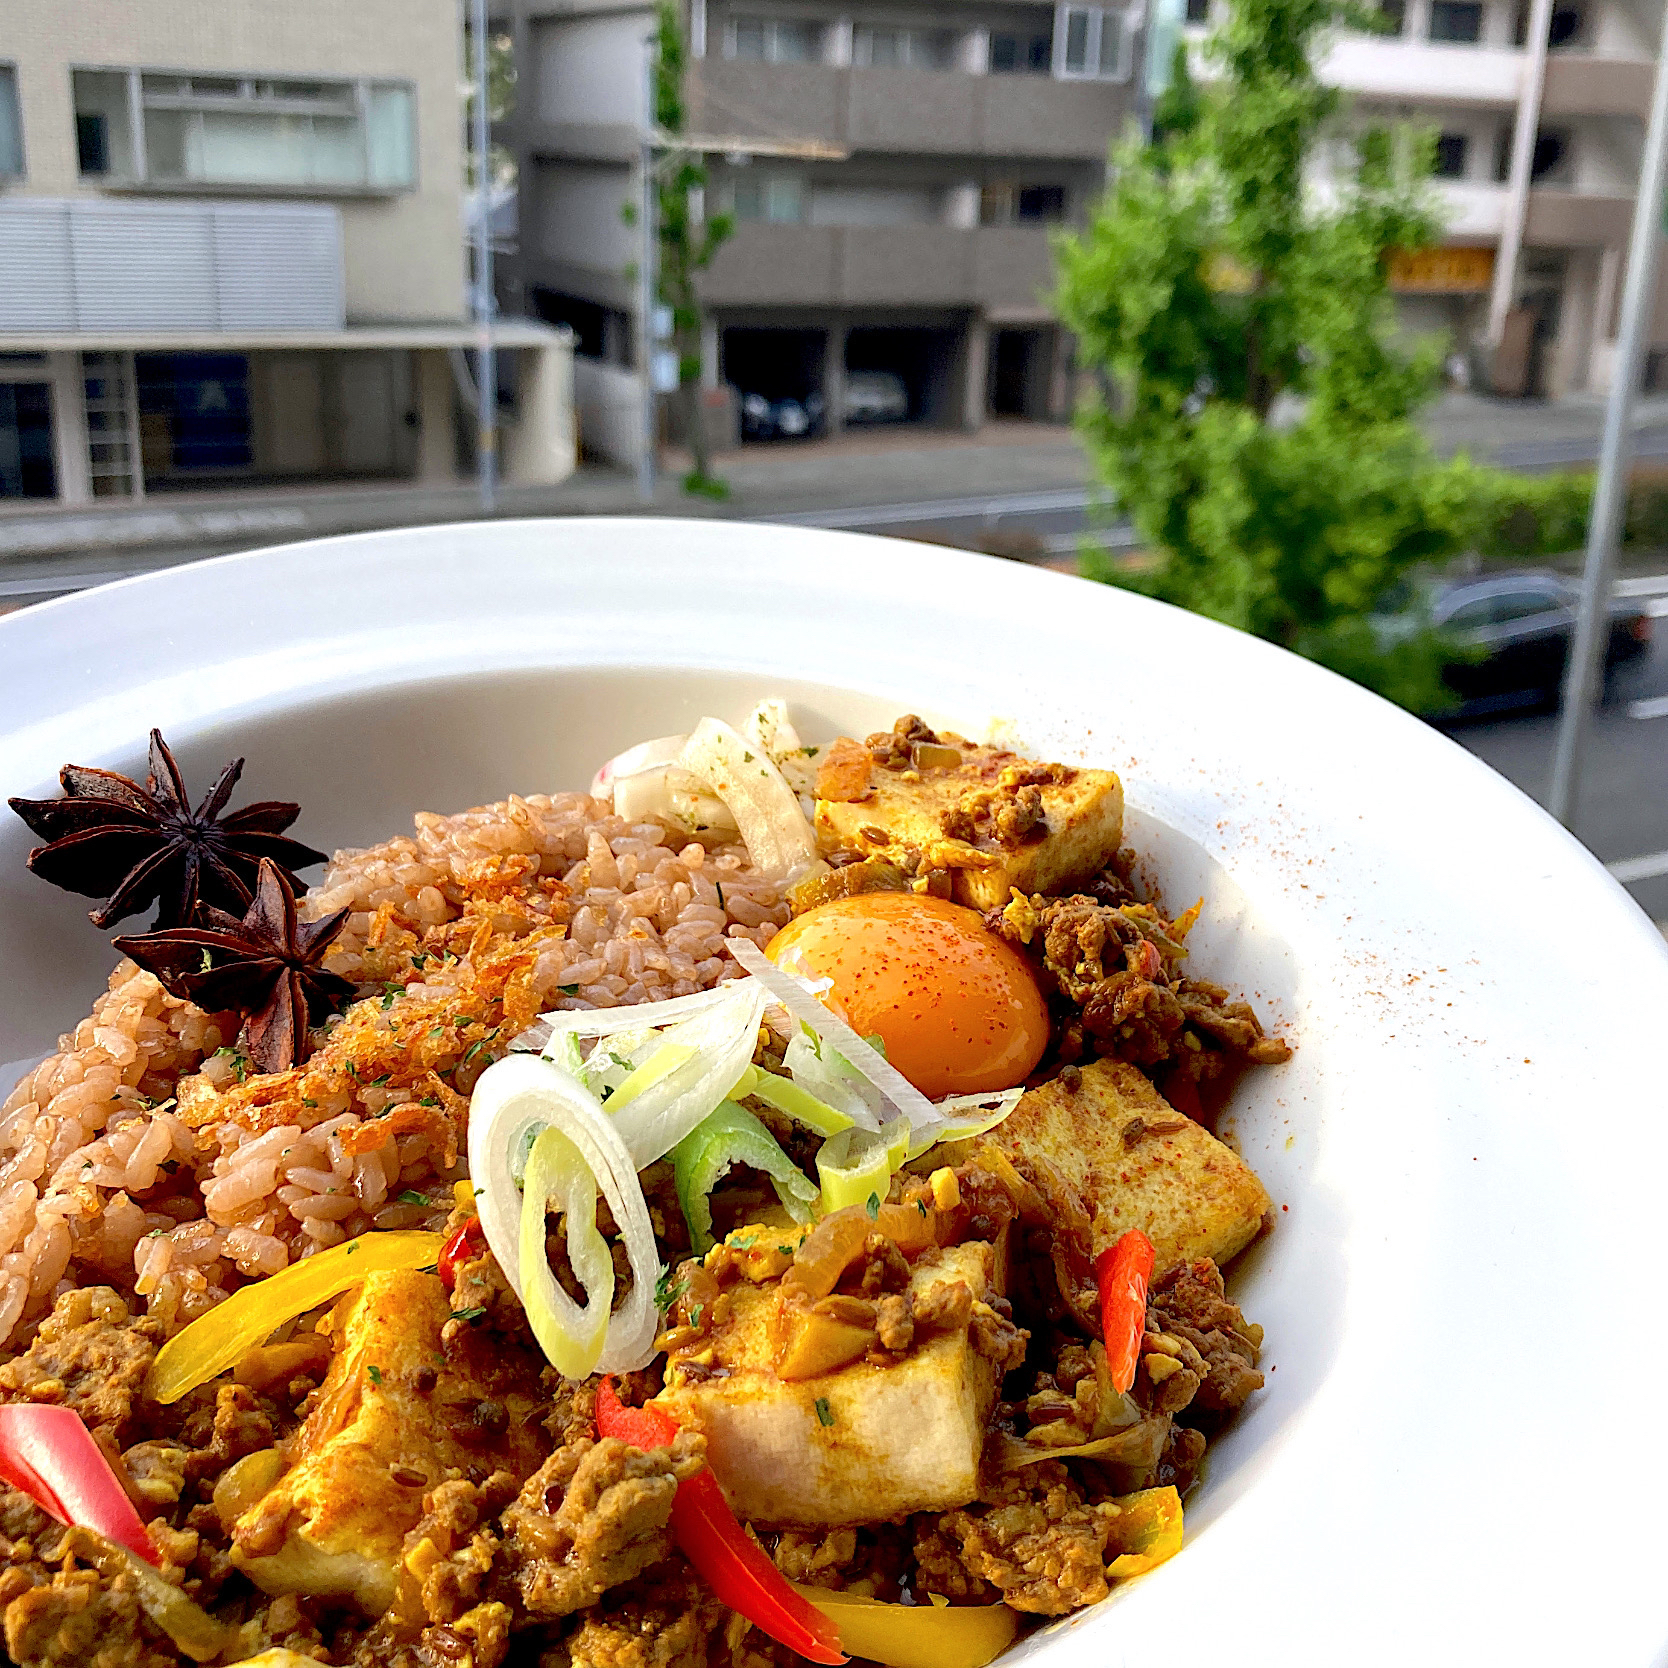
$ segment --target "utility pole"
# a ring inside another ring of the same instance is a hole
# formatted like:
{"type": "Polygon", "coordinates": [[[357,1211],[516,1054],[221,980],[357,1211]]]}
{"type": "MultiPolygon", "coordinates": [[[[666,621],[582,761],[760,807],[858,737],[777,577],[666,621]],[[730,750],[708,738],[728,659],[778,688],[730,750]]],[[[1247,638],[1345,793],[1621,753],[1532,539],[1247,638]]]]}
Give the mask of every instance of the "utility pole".
{"type": "Polygon", "coordinates": [[[488,92],[488,44],[486,0],[472,0],[471,11],[476,55],[474,84],[473,147],[476,160],[474,297],[477,332],[477,469],[482,513],[493,514],[497,506],[497,373],[494,335],[495,301],[490,219],[490,170],[488,92]]]}
{"type": "Polygon", "coordinates": [[[1566,670],[1549,805],[1550,812],[1567,828],[1572,827],[1576,812],[1583,749],[1609,632],[1609,601],[1614,561],[1623,522],[1633,446],[1631,415],[1641,378],[1649,321],[1655,298],[1665,181],[1668,177],[1668,12],[1666,8],[1652,104],[1641,163],[1619,328],[1598,473],[1591,512],[1576,631],[1566,670]]]}
{"type": "Polygon", "coordinates": [[[640,498],[646,505],[655,501],[658,433],[655,382],[658,245],[658,209],[655,179],[656,165],[656,96],[657,36],[652,33],[644,40],[644,121],[640,151],[641,198],[639,210],[641,249],[639,264],[639,351],[642,409],[641,452],[638,477],[640,498]]]}

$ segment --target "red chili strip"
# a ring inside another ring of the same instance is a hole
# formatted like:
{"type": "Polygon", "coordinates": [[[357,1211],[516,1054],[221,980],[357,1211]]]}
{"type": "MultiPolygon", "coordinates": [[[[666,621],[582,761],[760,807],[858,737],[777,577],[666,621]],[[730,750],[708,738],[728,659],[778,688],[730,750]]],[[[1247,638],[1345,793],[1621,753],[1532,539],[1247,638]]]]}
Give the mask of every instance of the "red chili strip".
{"type": "Polygon", "coordinates": [[[86,1527],[157,1565],[161,1562],[134,1505],[80,1416],[69,1408],[53,1405],[0,1405],[0,1477],[65,1525],[86,1527]]]}
{"type": "MultiPolygon", "coordinates": [[[[710,1469],[678,1485],[670,1523],[679,1547],[721,1602],[785,1646],[814,1662],[833,1665],[849,1660],[839,1648],[837,1626],[795,1590],[738,1522],[710,1469]]],[[[603,1379],[598,1392],[597,1423],[600,1435],[616,1437],[644,1450],[668,1446],[680,1427],[657,1408],[627,1408],[620,1403],[612,1379],[603,1379]]]]}
{"type": "Polygon", "coordinates": [[[1112,1247],[1099,1254],[1094,1263],[1101,1309],[1104,1344],[1113,1385],[1120,1394],[1127,1393],[1134,1383],[1145,1326],[1148,1287],[1154,1269],[1155,1251],[1152,1242],[1140,1230],[1130,1230],[1112,1247]]]}
{"type": "Polygon", "coordinates": [[[461,1262],[472,1260],[479,1252],[479,1247],[484,1244],[484,1231],[479,1217],[475,1215],[462,1224],[444,1241],[437,1259],[436,1270],[448,1292],[454,1288],[457,1268],[461,1262]]]}

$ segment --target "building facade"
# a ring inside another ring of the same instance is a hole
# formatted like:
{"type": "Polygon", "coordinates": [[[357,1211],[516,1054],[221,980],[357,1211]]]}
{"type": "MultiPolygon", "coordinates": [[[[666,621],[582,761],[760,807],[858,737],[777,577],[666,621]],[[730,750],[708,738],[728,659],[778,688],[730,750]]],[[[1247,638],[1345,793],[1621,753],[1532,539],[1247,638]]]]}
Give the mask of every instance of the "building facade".
{"type": "MultiPolygon", "coordinates": [[[[1081,221],[1103,187],[1108,147],[1135,112],[1140,14],[1138,7],[1017,4],[1010,0],[848,4],[841,0],[689,0],[688,134],[703,150],[712,176],[705,211],[733,214],[737,228],[701,281],[708,317],[702,377],[711,390],[731,389],[743,416],[790,401],[823,433],[872,422],[975,428],[991,417],[1059,419],[1071,408],[1070,348],[1050,315],[1052,229],[1081,221]]],[[[507,270],[511,304],[576,330],[582,426],[601,451],[630,453],[643,330],[633,273],[642,237],[621,212],[639,197],[650,9],[602,0],[516,0],[517,112],[500,134],[520,165],[520,251],[507,270]]]]}
{"type": "MultiPolygon", "coordinates": [[[[0,16],[0,498],[77,504],[179,490],[356,481],[448,483],[470,466],[474,435],[463,350],[471,344],[463,231],[462,36],[457,0],[287,0],[280,6],[241,0],[32,1],[0,16]]],[[[571,472],[573,452],[566,335],[518,320],[508,327],[506,478],[544,483],[571,472]]]]}
{"type": "MultiPolygon", "coordinates": [[[[1357,124],[1411,121],[1436,133],[1437,185],[1447,219],[1442,248],[1404,257],[1392,270],[1403,318],[1411,328],[1443,332],[1484,383],[1502,393],[1548,395],[1607,389],[1644,134],[1663,23],[1662,0],[1383,0],[1390,35],[1347,34],[1334,41],[1321,64],[1322,75],[1351,94],[1349,119],[1357,124]]],[[[1658,293],[1652,332],[1651,382],[1662,387],[1668,355],[1668,289],[1658,293]]]]}

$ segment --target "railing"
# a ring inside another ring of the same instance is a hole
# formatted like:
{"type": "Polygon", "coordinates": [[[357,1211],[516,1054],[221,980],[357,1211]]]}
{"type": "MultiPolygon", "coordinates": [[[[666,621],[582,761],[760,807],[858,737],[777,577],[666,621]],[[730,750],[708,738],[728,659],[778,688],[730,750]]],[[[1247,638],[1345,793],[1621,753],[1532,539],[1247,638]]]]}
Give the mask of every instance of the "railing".
{"type": "Polygon", "coordinates": [[[339,330],[345,321],[341,215],[334,206],[313,204],[118,201],[18,197],[0,201],[0,335],[339,330]]]}

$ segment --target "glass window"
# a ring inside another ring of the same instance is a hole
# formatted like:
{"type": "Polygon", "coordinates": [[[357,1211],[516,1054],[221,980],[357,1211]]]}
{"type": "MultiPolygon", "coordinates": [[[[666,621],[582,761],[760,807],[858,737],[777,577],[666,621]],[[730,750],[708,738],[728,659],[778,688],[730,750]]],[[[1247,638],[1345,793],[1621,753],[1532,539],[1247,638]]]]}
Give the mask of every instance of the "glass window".
{"type": "Polygon", "coordinates": [[[1062,220],[1065,214],[1065,191],[1061,186],[1024,186],[1017,191],[1015,217],[1020,223],[1056,222],[1062,220]]]}
{"type": "Polygon", "coordinates": [[[1558,599],[1545,592],[1525,591],[1500,595],[1493,599],[1492,617],[1496,622],[1506,623],[1555,612],[1560,606],[1558,599]]]}
{"type": "Polygon", "coordinates": [[[82,175],[186,185],[398,189],[415,184],[415,107],[412,87],[404,83],[294,81],[77,70],[73,77],[78,158],[82,175]],[[140,99],[138,129],[143,152],[135,159],[133,93],[137,82],[140,99]]]}
{"type": "Polygon", "coordinates": [[[1189,24],[1206,24],[1209,20],[1209,0],[1186,0],[1185,19],[1189,24]]]}
{"type": "Polygon", "coordinates": [[[1052,63],[1052,41],[1048,35],[1030,35],[999,32],[991,34],[989,66],[992,73],[1049,73],[1052,63]]]}
{"type": "Polygon", "coordinates": [[[1126,15],[1122,9],[1106,7],[1069,7],[1065,8],[1065,43],[1061,73],[1067,78],[1125,79],[1130,71],[1129,39],[1126,15]]]}
{"type": "Polygon", "coordinates": [[[1480,40],[1483,10],[1480,0],[1433,0],[1430,18],[1429,39],[1434,42],[1475,44],[1480,40]]]}
{"type": "Polygon", "coordinates": [[[1489,623],[1492,615],[1492,599],[1484,598],[1465,603],[1454,610],[1443,623],[1449,629],[1460,632],[1479,629],[1489,623]]]}
{"type": "Polygon", "coordinates": [[[1460,179],[1465,177],[1468,149],[1467,135],[1454,133],[1441,133],[1436,141],[1434,170],[1435,176],[1441,178],[1460,179]]]}
{"type": "Polygon", "coordinates": [[[1530,175],[1531,183],[1537,183],[1556,175],[1565,161],[1569,151],[1569,136],[1565,131],[1554,129],[1541,129],[1537,131],[1531,158],[1530,175]]]}
{"type": "Polygon", "coordinates": [[[796,176],[754,176],[736,180],[732,189],[733,212],[738,221],[780,224],[799,224],[805,220],[805,193],[803,181],[796,176]]]}
{"type": "Polygon", "coordinates": [[[1378,12],[1385,33],[1392,36],[1400,36],[1404,32],[1406,20],[1406,0],[1380,0],[1378,12]]]}
{"type": "Polygon", "coordinates": [[[799,20],[740,17],[732,20],[726,46],[730,58],[746,61],[782,63],[817,62],[821,57],[821,30],[817,25],[799,20]]]}
{"type": "Polygon", "coordinates": [[[45,382],[0,383],[0,498],[49,499],[56,496],[57,488],[53,451],[50,388],[45,382]]]}
{"type": "Polygon", "coordinates": [[[0,64],[0,177],[22,176],[24,168],[21,116],[15,68],[9,64],[0,64]]]}
{"type": "Polygon", "coordinates": [[[951,67],[954,54],[954,38],[950,31],[864,26],[857,30],[854,41],[854,59],[860,66],[906,65],[916,68],[943,70],[951,67]]]}

